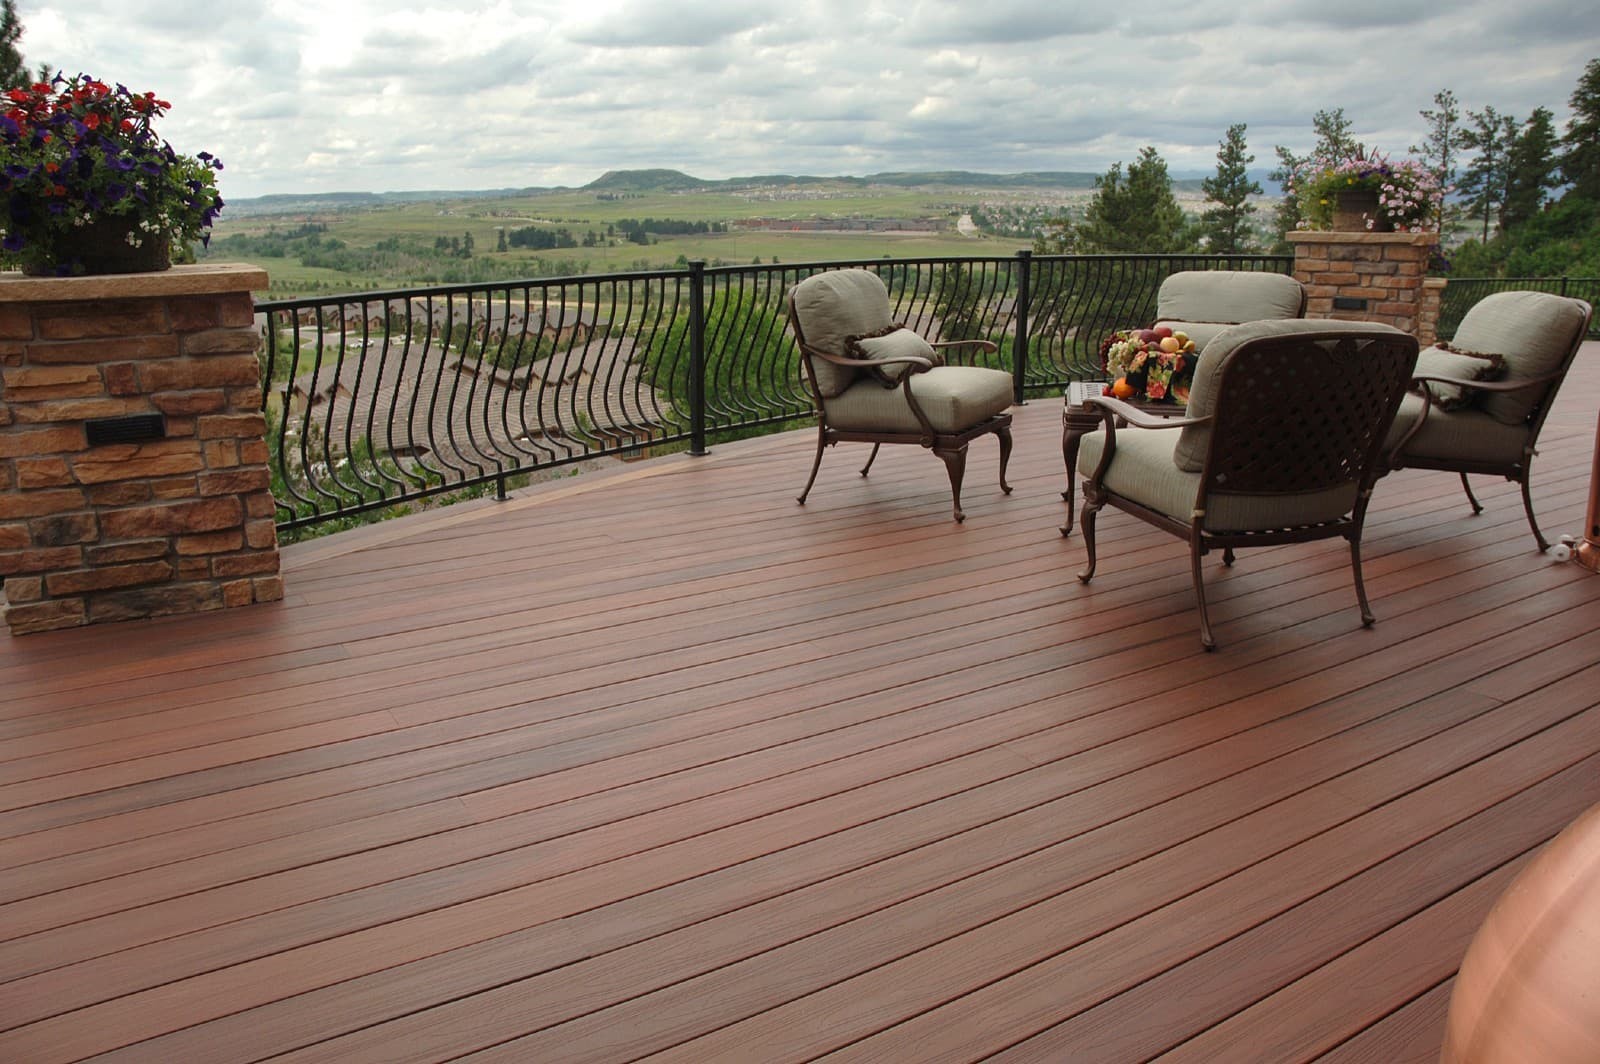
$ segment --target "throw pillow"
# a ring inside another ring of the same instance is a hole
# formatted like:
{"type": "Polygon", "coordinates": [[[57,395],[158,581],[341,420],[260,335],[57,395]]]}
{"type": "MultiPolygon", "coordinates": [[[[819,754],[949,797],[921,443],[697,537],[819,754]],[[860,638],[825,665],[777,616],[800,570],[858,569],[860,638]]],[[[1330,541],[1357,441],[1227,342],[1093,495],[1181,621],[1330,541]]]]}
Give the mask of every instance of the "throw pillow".
{"type": "MultiPolygon", "coordinates": [[[[936,365],[942,364],[942,360],[933,347],[919,335],[902,324],[897,324],[881,332],[847,339],[846,354],[851,357],[869,360],[906,356],[916,356],[928,359],[936,365]]],[[[870,372],[887,387],[897,386],[904,374],[913,367],[913,363],[896,363],[891,365],[870,367],[870,372]]]]}
{"type": "MultiPolygon", "coordinates": [[[[1505,370],[1504,356],[1463,350],[1441,343],[1420,352],[1414,373],[1418,377],[1447,377],[1463,381],[1493,381],[1501,377],[1505,370]]],[[[1434,404],[1443,410],[1455,410],[1467,408],[1474,404],[1483,392],[1461,385],[1430,381],[1425,383],[1433,397],[1434,404]]]]}

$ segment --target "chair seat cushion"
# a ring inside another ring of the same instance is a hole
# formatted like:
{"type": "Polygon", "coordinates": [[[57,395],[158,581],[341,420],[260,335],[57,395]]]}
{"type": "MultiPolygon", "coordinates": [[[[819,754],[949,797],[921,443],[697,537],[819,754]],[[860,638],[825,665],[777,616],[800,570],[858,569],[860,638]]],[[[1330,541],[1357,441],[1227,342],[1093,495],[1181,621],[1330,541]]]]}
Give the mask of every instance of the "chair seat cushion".
{"type": "MultiPolygon", "coordinates": [[[[911,389],[937,433],[959,433],[1011,407],[1013,400],[1013,375],[1001,370],[963,366],[940,366],[912,378],[911,389]]],[[[836,397],[823,400],[829,426],[848,431],[922,433],[922,428],[899,387],[887,390],[875,380],[860,380],[836,397]]]]}
{"type": "MultiPolygon", "coordinates": [[[[1178,430],[1146,429],[1119,429],[1116,435],[1116,452],[1105,478],[1105,487],[1116,495],[1183,522],[1190,521],[1202,474],[1179,469],[1173,455],[1179,436],[1178,430]]],[[[1357,500],[1358,488],[1352,483],[1325,490],[1285,495],[1240,495],[1212,491],[1209,495],[1204,528],[1210,532],[1262,531],[1332,521],[1351,512],[1357,500]]],[[[1099,463],[1106,442],[1103,429],[1081,437],[1077,469],[1085,478],[1092,475],[1099,463]]]]}
{"type": "MultiPolygon", "coordinates": [[[[1415,458],[1517,464],[1521,462],[1529,434],[1525,423],[1506,425],[1479,408],[1443,410],[1434,405],[1416,436],[1406,446],[1404,455],[1415,458]]],[[[1424,403],[1418,395],[1408,393],[1403,400],[1385,444],[1385,451],[1396,446],[1421,415],[1424,403]]]]}

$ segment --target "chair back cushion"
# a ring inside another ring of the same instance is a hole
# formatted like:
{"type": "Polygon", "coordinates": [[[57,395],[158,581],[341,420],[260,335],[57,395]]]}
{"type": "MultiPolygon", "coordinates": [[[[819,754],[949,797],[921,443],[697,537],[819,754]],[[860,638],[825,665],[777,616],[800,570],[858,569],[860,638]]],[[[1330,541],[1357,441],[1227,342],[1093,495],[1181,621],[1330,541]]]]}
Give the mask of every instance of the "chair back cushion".
{"type": "MultiPolygon", "coordinates": [[[[1474,305],[1463,318],[1450,344],[1455,350],[1501,355],[1505,361],[1505,382],[1565,371],[1587,327],[1590,307],[1582,301],[1546,293],[1526,291],[1492,293],[1474,305]]],[[[1543,408],[1559,384],[1484,395],[1479,407],[1503,424],[1522,424],[1543,408]]]]}
{"type": "MultiPolygon", "coordinates": [[[[1215,337],[1198,362],[1186,414],[1191,418],[1216,417],[1222,380],[1233,359],[1252,344],[1281,338],[1320,344],[1332,343],[1348,338],[1359,341],[1365,338],[1401,338],[1409,342],[1410,360],[1406,367],[1407,383],[1416,359],[1416,341],[1393,327],[1374,323],[1306,319],[1257,321],[1234,326],[1215,337]]],[[[1190,472],[1202,472],[1212,444],[1213,424],[1183,427],[1172,457],[1178,468],[1190,472]]],[[[1310,408],[1322,399],[1315,393],[1319,387],[1310,377],[1297,381],[1258,381],[1263,390],[1282,387],[1290,413],[1310,408]]],[[[1317,373],[1327,372],[1319,365],[1317,373]]]]}
{"type": "Polygon", "coordinates": [[[1157,298],[1157,319],[1164,322],[1239,323],[1261,320],[1301,318],[1304,314],[1305,292],[1300,282],[1286,275],[1265,272],[1216,270],[1212,271],[1182,271],[1171,275],[1161,284],[1157,298]]]}
{"type": "MultiPolygon", "coordinates": [[[[820,351],[841,357],[850,357],[847,349],[850,338],[880,334],[892,325],[887,289],[877,274],[866,270],[853,269],[821,272],[803,280],[791,290],[789,298],[792,324],[801,342],[820,351]]],[[[856,380],[859,371],[817,359],[809,359],[820,396],[828,399],[840,395],[856,380]]]]}

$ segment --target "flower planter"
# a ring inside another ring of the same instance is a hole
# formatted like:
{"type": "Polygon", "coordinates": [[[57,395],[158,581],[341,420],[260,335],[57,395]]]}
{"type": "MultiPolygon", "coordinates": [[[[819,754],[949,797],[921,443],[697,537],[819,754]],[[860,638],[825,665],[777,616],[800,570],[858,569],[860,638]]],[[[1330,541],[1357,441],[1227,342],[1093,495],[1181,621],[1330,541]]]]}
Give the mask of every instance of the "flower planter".
{"type": "Polygon", "coordinates": [[[171,267],[170,242],[165,234],[138,233],[134,220],[127,217],[111,216],[94,220],[88,224],[57,235],[45,262],[31,261],[24,264],[23,273],[34,276],[127,274],[163,271],[171,267]],[[130,242],[130,236],[137,233],[140,241],[137,245],[130,242]]]}
{"type": "Polygon", "coordinates": [[[1393,232],[1393,224],[1380,213],[1378,192],[1365,189],[1350,189],[1336,191],[1332,227],[1333,231],[1393,232]]]}

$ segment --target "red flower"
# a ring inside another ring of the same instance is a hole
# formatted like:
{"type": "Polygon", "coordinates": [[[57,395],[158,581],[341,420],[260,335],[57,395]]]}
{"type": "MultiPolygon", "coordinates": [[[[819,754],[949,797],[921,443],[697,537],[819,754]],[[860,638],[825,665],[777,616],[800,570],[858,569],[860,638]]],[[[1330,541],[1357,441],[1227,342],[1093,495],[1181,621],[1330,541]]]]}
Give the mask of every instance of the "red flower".
{"type": "Polygon", "coordinates": [[[123,119],[119,127],[122,133],[131,133],[135,127],[134,121],[127,119],[123,119]]]}
{"type": "Polygon", "coordinates": [[[83,118],[83,123],[86,128],[92,130],[98,128],[101,122],[101,116],[97,113],[90,113],[83,118]]]}
{"type": "Polygon", "coordinates": [[[59,164],[52,162],[47,162],[44,167],[47,172],[52,174],[58,172],[60,168],[59,164]]]}

